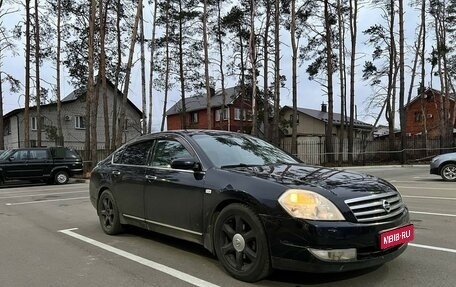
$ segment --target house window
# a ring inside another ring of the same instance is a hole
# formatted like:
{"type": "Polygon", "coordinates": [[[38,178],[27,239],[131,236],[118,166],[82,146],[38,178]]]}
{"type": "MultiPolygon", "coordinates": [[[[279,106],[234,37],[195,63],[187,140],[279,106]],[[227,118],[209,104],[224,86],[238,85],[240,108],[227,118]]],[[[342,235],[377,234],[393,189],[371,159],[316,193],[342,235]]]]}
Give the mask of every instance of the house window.
{"type": "Polygon", "coordinates": [[[4,128],[4,135],[10,135],[11,133],[11,124],[9,119],[7,119],[6,121],[5,119],[4,128]]]}
{"type": "Polygon", "coordinates": [[[228,118],[228,109],[226,108],[224,109],[219,109],[215,111],[215,121],[220,121],[222,116],[222,112],[223,114],[223,120],[227,120],[228,118]]]}
{"type": "Polygon", "coordinates": [[[237,120],[241,120],[241,110],[239,108],[235,108],[234,111],[234,119],[237,120]]]}
{"type": "Polygon", "coordinates": [[[194,112],[190,114],[190,121],[192,124],[197,123],[198,123],[198,113],[196,112],[194,112]]]}
{"type": "Polygon", "coordinates": [[[423,120],[423,113],[421,112],[415,112],[415,122],[422,122],[423,120]]]}
{"type": "MultiPolygon", "coordinates": [[[[290,123],[294,122],[293,121],[293,114],[290,114],[290,123]]],[[[297,114],[297,116],[296,123],[299,124],[299,114],[297,114]]]]}
{"type": "Polygon", "coordinates": [[[253,111],[244,109],[241,114],[241,109],[237,108],[235,108],[234,111],[234,119],[237,120],[243,120],[252,121],[252,112],[253,111]]]}
{"type": "Polygon", "coordinates": [[[86,127],[86,125],[85,116],[75,116],[75,128],[78,129],[85,129],[86,127]]]}
{"type": "MultiPolygon", "coordinates": [[[[37,129],[38,122],[37,121],[37,117],[32,117],[31,120],[31,129],[32,131],[36,131],[37,129]]],[[[41,117],[41,127],[43,126],[44,122],[44,117],[41,117]]]]}
{"type": "Polygon", "coordinates": [[[215,121],[217,122],[221,120],[221,109],[217,109],[216,111],[215,109],[215,121]]]}

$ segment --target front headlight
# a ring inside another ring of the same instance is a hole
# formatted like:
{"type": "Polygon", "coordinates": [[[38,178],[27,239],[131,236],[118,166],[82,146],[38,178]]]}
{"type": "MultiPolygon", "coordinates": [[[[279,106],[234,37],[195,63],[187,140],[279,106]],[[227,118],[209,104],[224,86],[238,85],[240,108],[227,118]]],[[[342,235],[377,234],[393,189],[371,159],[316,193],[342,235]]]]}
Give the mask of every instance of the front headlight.
{"type": "Polygon", "coordinates": [[[433,158],[432,157],[431,163],[434,163],[436,161],[438,161],[436,160],[440,157],[437,156],[433,158]]]}
{"type": "Polygon", "coordinates": [[[296,189],[288,190],[280,196],[279,201],[280,205],[292,216],[298,218],[313,220],[342,221],[346,219],[339,210],[333,203],[323,196],[311,191],[296,189]]]}

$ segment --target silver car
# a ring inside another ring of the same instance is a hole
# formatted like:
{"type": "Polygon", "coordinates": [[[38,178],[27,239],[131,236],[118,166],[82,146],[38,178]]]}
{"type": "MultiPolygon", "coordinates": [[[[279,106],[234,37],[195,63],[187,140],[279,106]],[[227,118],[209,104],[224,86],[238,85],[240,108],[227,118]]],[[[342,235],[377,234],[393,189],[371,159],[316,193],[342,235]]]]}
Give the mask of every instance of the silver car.
{"type": "Polygon", "coordinates": [[[430,167],[430,174],[435,174],[439,175],[446,181],[456,181],[456,152],[454,153],[450,153],[439,155],[435,157],[431,160],[430,167]]]}

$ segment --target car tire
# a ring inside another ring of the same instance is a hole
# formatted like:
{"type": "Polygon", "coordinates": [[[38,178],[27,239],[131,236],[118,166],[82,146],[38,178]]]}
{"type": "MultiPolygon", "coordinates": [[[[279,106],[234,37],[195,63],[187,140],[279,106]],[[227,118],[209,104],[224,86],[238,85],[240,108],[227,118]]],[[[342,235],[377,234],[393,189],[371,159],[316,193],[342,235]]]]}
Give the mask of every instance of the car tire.
{"type": "Polygon", "coordinates": [[[239,280],[247,282],[256,282],[268,276],[272,270],[268,245],[266,235],[262,224],[258,216],[253,212],[251,208],[243,204],[236,203],[227,206],[221,211],[216,220],[214,228],[214,248],[217,256],[221,264],[228,274],[239,280]]]}
{"type": "Polygon", "coordinates": [[[441,177],[446,181],[456,181],[456,164],[452,163],[451,163],[444,165],[441,169],[441,177]]]}
{"type": "Polygon", "coordinates": [[[54,181],[55,183],[61,185],[59,184],[64,184],[68,183],[69,179],[69,176],[67,172],[62,170],[61,171],[57,171],[54,175],[54,181]]]}
{"type": "Polygon", "coordinates": [[[119,214],[117,205],[115,200],[112,194],[109,190],[102,191],[102,193],[98,201],[97,211],[99,216],[99,218],[102,229],[106,234],[113,235],[120,233],[124,230],[120,222],[119,214]]]}

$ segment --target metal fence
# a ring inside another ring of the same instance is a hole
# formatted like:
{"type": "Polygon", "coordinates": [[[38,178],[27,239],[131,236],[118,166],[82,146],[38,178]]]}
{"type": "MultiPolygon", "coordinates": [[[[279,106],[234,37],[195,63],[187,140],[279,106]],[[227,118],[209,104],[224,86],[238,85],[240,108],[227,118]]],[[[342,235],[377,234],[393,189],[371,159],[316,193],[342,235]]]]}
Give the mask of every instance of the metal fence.
{"type": "MultiPolygon", "coordinates": [[[[402,156],[404,156],[407,163],[427,163],[434,156],[442,153],[455,152],[456,148],[454,144],[449,148],[440,148],[440,139],[425,140],[420,137],[409,137],[406,142],[405,149],[401,149],[401,143],[399,138],[395,140],[393,147],[390,147],[390,143],[388,139],[378,139],[371,141],[367,141],[359,139],[354,140],[353,156],[354,164],[361,165],[383,164],[401,162],[402,156]]],[[[328,154],[325,150],[325,137],[299,137],[297,141],[297,152],[296,156],[304,162],[309,164],[324,165],[328,163],[328,154]]],[[[333,141],[333,154],[336,163],[348,164],[348,140],[344,139],[342,152],[340,152],[340,140],[334,136],[333,141]]],[[[291,138],[284,138],[281,142],[281,148],[290,153],[291,153],[291,138]]]]}

